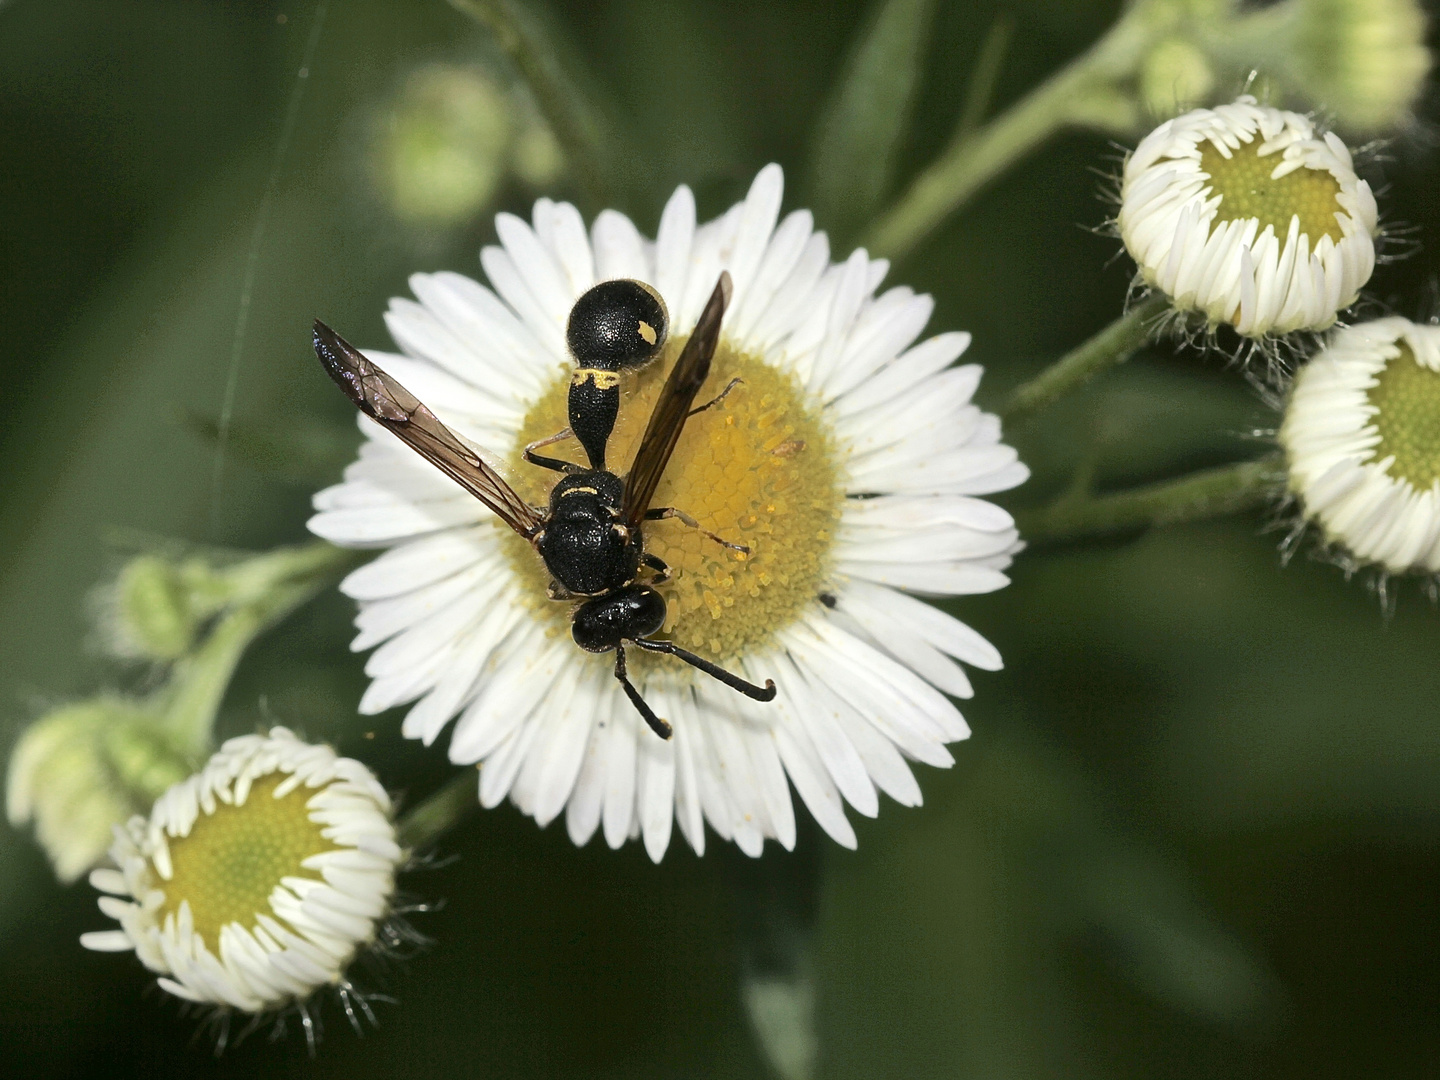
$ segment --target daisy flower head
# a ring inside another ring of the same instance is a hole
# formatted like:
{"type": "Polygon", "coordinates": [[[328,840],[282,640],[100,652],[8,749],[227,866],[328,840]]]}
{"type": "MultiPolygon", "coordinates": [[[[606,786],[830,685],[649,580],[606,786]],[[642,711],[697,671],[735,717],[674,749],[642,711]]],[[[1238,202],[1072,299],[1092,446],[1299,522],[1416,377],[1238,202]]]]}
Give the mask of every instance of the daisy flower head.
{"type": "Polygon", "coordinates": [[[1296,374],[1278,436],[1287,458],[1290,490],[1299,502],[1305,520],[1315,523],[1348,567],[1377,566],[1383,573],[1440,573],[1440,328],[1392,316],[1336,331],[1323,350],[1296,374]]]}
{"type": "Polygon", "coordinates": [[[1248,95],[1213,109],[1197,109],[1163,123],[1144,139],[1124,164],[1118,230],[1146,285],[1164,293],[1177,311],[1199,313],[1210,327],[1225,323],[1249,339],[1328,328],[1356,298],[1374,269],[1377,208],[1369,185],[1356,176],[1349,150],[1333,132],[1320,136],[1306,116],[1259,105],[1248,95]]]}
{"type": "Polygon", "coordinates": [[[110,855],[115,867],[93,870],[89,880],[101,893],[99,908],[121,927],[82,935],[81,944],[96,951],[134,951],[166,991],[185,1001],[258,1015],[305,1002],[317,989],[334,985],[350,1002],[353,992],[345,973],[358,951],[373,943],[390,910],[402,851],[396,841],[389,797],[369,770],[356,760],[338,757],[329,746],[306,744],[282,726],[267,733],[229,739],[198,773],[170,787],[155,803],[149,815],[116,827],[110,855]]]}
{"type": "MultiPolygon", "coordinates": [[[[378,424],[361,418],[366,440],[342,483],[317,494],[311,531],[337,544],[390,549],[341,584],[360,605],[354,649],[371,649],[364,714],[412,702],[402,731],[429,744],[457,717],[448,752],[455,763],[480,765],[479,800],[491,808],[507,797],[544,826],[562,813],[577,845],[601,831],[612,848],[638,837],[657,862],[668,848],[675,824],[697,854],[705,849],[704,825],[756,856],[768,837],[791,849],[796,833],[790,785],[835,841],[856,844],[844,804],[873,817],[881,791],[907,806],[922,799],[908,761],[949,766],[947,745],[970,730],[949,698],[972,694],[959,661],[988,670],[1001,666],[997,650],[961,622],[909,594],[949,596],[998,590],[1019,541],[1010,515],[979,497],[1019,485],[1028,472],[1000,437],[1000,422],[971,403],[981,369],[951,366],[970,343],[966,333],[944,333],[916,344],[934,305],[904,286],[876,294],[888,266],[861,250],[837,264],[807,210],[779,217],[784,177],[774,164],[759,172],[746,198],[716,220],[697,225],[693,194],[682,186],[667,203],[653,242],[620,213],[603,211],[588,231],[572,205],[539,199],[530,224],[504,213],[496,219],[500,243],[480,255],[491,288],[451,272],[411,278],[417,300],[393,300],[386,321],[402,353],[368,355],[497,468],[532,507],[545,507],[558,474],[522,463],[522,449],[566,429],[570,391],[592,377],[567,350],[567,325],[578,298],[612,278],[645,282],[670,323],[663,345],[651,326],[657,359],[619,377],[623,402],[607,450],[611,468],[625,475],[666,378],[725,272],[734,284],[700,402],[721,399],[686,422],[651,503],[683,514],[644,525],[644,551],[669,567],[669,579],[652,582],[666,602],[661,640],[760,686],[773,679],[774,700],[753,700],[677,659],[632,649],[628,678],[674,733],[668,741],[651,732],[612,673],[612,657],[583,653],[571,639],[571,606],[546,598],[551,576],[533,546],[378,424]]],[[[583,461],[574,440],[559,440],[544,451],[583,461]]]]}

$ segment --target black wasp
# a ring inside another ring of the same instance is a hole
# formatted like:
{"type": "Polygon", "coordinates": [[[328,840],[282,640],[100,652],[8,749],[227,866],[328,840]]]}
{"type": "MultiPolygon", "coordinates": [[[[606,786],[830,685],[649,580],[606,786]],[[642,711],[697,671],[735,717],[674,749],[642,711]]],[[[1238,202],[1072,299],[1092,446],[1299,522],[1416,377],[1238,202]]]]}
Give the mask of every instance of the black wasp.
{"type": "MultiPolygon", "coordinates": [[[[711,402],[691,408],[709,372],[732,283],[724,272],[662,388],[628,474],[623,478],[605,468],[605,449],[618,415],[620,372],[652,361],[663,347],[669,319],[659,294],[641,282],[620,279],[601,282],[582,295],[571,310],[565,335],[576,364],[568,394],[569,428],[525,448],[526,461],[566,474],[553,487],[547,509],[536,510],[408,390],[318,320],[314,324],[314,348],[325,369],[356,406],[469,491],[535,547],[553,578],[548,594],[555,600],[582,599],[572,614],[572,637],[581,648],[596,653],[616,650],[614,675],[639,713],[660,737],[670,739],[673,727],[655,714],[627,677],[625,644],[677,657],[754,700],[771,701],[777,693],[772,679],[761,688],[670,642],[654,639],[666,619],[666,601],[653,585],[669,578],[665,562],[643,549],[643,522],[672,517],[698,529],[698,522],[677,508],[651,508],[650,503],[688,417],[721,401],[736,381],[711,402]],[[589,467],[535,454],[536,448],[574,436],[589,457],[589,467]],[[652,573],[649,585],[639,580],[642,565],[652,573]]],[[[749,550],[707,532],[711,539],[742,552],[749,550]]]]}

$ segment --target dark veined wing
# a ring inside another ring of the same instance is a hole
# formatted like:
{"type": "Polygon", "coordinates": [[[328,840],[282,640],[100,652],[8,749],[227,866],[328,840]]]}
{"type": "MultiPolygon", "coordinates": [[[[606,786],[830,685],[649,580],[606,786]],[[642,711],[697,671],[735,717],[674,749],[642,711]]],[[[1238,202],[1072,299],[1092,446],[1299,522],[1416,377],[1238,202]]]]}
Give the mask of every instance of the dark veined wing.
{"type": "Polygon", "coordinates": [[[530,539],[542,528],[542,518],[490,467],[415,396],[318,319],[313,328],[314,350],[325,368],[358,409],[393,432],[410,447],[470,492],[517,532],[530,539]]]}
{"type": "Polygon", "coordinates": [[[707,378],[718,341],[722,319],[732,292],[732,282],[728,272],[723,271],[682,352],[666,380],[654,407],[625,483],[622,506],[626,524],[631,530],[641,525],[661,478],[680,436],[696,395],[707,378]]]}

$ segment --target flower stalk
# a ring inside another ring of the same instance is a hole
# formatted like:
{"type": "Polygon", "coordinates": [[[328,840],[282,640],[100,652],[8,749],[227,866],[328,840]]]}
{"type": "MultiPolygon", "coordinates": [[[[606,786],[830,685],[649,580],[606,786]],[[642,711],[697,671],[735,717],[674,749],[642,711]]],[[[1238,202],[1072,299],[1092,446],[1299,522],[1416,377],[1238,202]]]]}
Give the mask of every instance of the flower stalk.
{"type": "Polygon", "coordinates": [[[998,411],[1003,420],[1009,422],[1045,406],[1064,394],[1077,388],[1098,373],[1125,362],[1146,343],[1154,330],[1157,321],[1168,309],[1168,299],[1160,294],[1154,294],[1134,306],[1126,313],[1015,390],[998,411]]]}
{"type": "Polygon", "coordinates": [[[1081,483],[1046,507],[1021,512],[1015,515],[1022,534],[1029,543],[1055,543],[1131,529],[1201,520],[1231,514],[1262,503],[1283,483],[1284,467],[1279,454],[1199,471],[1186,476],[1096,497],[1089,492],[1087,483],[1081,483]]]}
{"type": "Polygon", "coordinates": [[[200,759],[210,750],[212,728],[220,704],[241,657],[258,634],[311,598],[341,571],[356,562],[355,554],[325,543],[313,543],[301,547],[283,548],[238,565],[228,577],[234,595],[245,599],[223,615],[195,651],[177,663],[171,682],[160,694],[162,725],[173,748],[191,758],[200,759]]]}
{"type": "Polygon", "coordinates": [[[1128,133],[1138,120],[1138,106],[1120,83],[1133,76],[1160,30],[1172,23],[1171,5],[1150,2],[1136,4],[1092,47],[993,120],[976,130],[963,123],[945,151],[916,179],[898,201],[873,224],[864,242],[868,250],[878,256],[897,260],[907,254],[937,226],[1003,172],[1064,126],[1080,125],[1118,134],[1128,133]]]}
{"type": "Polygon", "coordinates": [[[474,770],[463,771],[403,815],[397,823],[397,840],[403,848],[410,851],[425,848],[480,808],[475,795],[477,782],[474,770]]]}

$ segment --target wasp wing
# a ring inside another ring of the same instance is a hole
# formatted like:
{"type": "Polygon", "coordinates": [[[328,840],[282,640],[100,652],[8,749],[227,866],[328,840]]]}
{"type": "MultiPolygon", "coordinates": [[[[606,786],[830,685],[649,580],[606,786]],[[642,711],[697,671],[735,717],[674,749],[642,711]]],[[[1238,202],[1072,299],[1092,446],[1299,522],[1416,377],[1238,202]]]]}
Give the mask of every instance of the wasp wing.
{"type": "Polygon", "coordinates": [[[504,480],[414,395],[318,319],[313,328],[314,350],[328,373],[359,410],[396,434],[400,439],[485,504],[510,527],[527,538],[534,536],[543,524],[542,517],[504,480]]]}
{"type": "Polygon", "coordinates": [[[732,292],[731,275],[723,271],[679,358],[669,374],[654,407],[625,483],[622,506],[626,524],[633,530],[643,521],[660,480],[681,434],[695,397],[708,376],[712,359],[717,346],[722,319],[732,292]]]}

